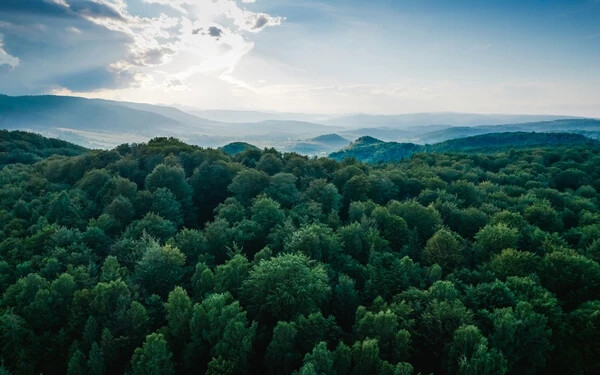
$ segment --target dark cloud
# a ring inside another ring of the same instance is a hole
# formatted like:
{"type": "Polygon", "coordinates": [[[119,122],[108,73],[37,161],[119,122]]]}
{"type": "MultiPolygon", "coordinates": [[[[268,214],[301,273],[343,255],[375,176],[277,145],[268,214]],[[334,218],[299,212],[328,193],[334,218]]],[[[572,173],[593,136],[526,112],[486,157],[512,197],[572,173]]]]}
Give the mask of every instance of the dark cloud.
{"type": "Polygon", "coordinates": [[[0,0],[0,14],[5,13],[17,13],[21,15],[25,13],[47,16],[70,16],[68,10],[64,7],[52,2],[40,0],[0,0]]]}
{"type": "Polygon", "coordinates": [[[263,15],[260,15],[256,20],[255,24],[253,27],[253,29],[260,29],[264,27],[269,21],[267,17],[263,15]]]}
{"type": "MultiPolygon", "coordinates": [[[[130,73],[109,68],[115,63],[127,56],[130,50],[131,37],[121,32],[108,30],[103,26],[90,21],[86,17],[121,19],[119,13],[110,7],[90,5],[90,1],[66,0],[74,7],[70,10],[51,1],[17,0],[0,0],[0,32],[3,36],[3,48],[8,54],[19,58],[19,64],[15,69],[9,70],[4,66],[0,71],[1,90],[9,94],[38,93],[46,93],[58,87],[65,87],[75,91],[91,91],[106,88],[122,87],[132,83],[133,77],[130,73]],[[76,28],[80,33],[69,32],[70,28],[76,28]]],[[[156,53],[150,53],[143,60],[154,60],[158,58],[156,53]]]]}
{"type": "Polygon", "coordinates": [[[193,35],[196,35],[200,33],[201,30],[202,32],[202,28],[196,28],[198,29],[193,29],[192,32],[193,35]]]}
{"type": "Polygon", "coordinates": [[[83,0],[69,0],[68,3],[72,11],[79,15],[91,17],[106,18],[119,19],[117,20],[126,21],[119,12],[113,8],[107,5],[91,1],[83,0]]]}
{"type": "Polygon", "coordinates": [[[219,38],[222,36],[223,32],[220,28],[213,26],[212,26],[208,28],[208,35],[218,39],[219,38]]]}
{"type": "Polygon", "coordinates": [[[110,18],[117,19],[124,21],[122,15],[115,9],[109,5],[87,0],[71,0],[65,1],[69,6],[69,8],[51,1],[41,0],[0,0],[0,15],[4,13],[11,14],[17,14],[21,16],[28,14],[46,17],[65,17],[69,18],[76,17],[87,17],[110,18]]]}

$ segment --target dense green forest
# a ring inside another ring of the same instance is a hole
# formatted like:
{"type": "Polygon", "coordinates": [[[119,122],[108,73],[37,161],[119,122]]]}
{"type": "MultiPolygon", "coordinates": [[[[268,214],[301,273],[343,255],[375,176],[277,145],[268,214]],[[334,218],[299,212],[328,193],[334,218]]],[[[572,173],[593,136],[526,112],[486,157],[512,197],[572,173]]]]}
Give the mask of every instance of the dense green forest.
{"type": "Polygon", "coordinates": [[[474,152],[485,153],[505,151],[527,147],[548,147],[554,145],[586,145],[600,147],[600,142],[580,134],[566,133],[505,132],[501,133],[491,133],[474,136],[453,139],[438,143],[422,145],[411,143],[385,142],[369,136],[361,137],[344,149],[331,153],[330,158],[340,161],[351,157],[363,162],[378,163],[401,160],[420,152],[436,153],[443,152],[474,152]]]}
{"type": "Polygon", "coordinates": [[[79,155],[88,151],[84,148],[62,140],[47,138],[32,133],[21,131],[11,131],[0,129],[0,167],[9,164],[18,163],[31,164],[53,155],[61,155],[72,156],[79,155]]]}
{"type": "MultiPolygon", "coordinates": [[[[222,151],[191,146],[171,138],[156,138],[145,144],[122,145],[110,151],[88,151],[76,156],[55,155],[33,163],[30,155],[44,156],[43,148],[57,146],[32,141],[0,169],[0,374],[282,374],[470,374],[595,374],[600,372],[600,150],[590,144],[531,148],[495,153],[416,153],[402,162],[372,165],[349,159],[342,161],[250,148],[231,156],[222,151]]],[[[3,132],[5,145],[22,135],[3,132]]]]}

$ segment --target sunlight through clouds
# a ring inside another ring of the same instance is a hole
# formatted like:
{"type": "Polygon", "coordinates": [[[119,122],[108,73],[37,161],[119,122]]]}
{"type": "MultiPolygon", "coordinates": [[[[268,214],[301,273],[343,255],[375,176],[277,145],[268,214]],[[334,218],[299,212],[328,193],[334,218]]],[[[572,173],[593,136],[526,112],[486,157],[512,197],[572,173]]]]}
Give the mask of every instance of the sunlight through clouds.
{"type": "MultiPolygon", "coordinates": [[[[98,31],[91,31],[94,25],[121,36],[120,44],[125,48],[118,59],[103,63],[99,59],[93,67],[86,65],[80,73],[74,70],[69,77],[59,80],[52,90],[56,92],[97,92],[103,90],[119,90],[127,88],[180,89],[186,86],[190,77],[196,74],[206,74],[238,86],[247,86],[243,81],[231,77],[236,65],[255,45],[248,37],[270,27],[280,25],[283,19],[263,12],[254,12],[245,8],[247,2],[240,3],[230,0],[143,0],[144,4],[160,5],[151,12],[137,13],[132,5],[134,0],[25,0],[18,5],[9,5],[6,10],[0,3],[0,18],[3,10],[11,11],[11,6],[21,11],[26,10],[40,28],[53,27],[54,20],[47,17],[53,13],[63,17],[65,25],[57,30],[59,47],[66,46],[60,39],[66,39],[70,45],[79,38],[83,41],[99,37],[108,38],[110,34],[102,34],[98,31]],[[76,83],[79,76],[85,78],[88,83],[84,85],[76,83]],[[94,74],[101,78],[94,80],[89,77],[94,74]],[[86,20],[89,24],[79,25],[86,20]]],[[[0,27],[19,33],[14,37],[22,37],[24,33],[17,31],[26,27],[31,30],[34,22],[28,20],[29,25],[21,25],[5,16],[0,27]]],[[[3,50],[0,38],[0,65],[8,65],[14,69],[19,63],[19,59],[3,50]]],[[[54,52],[61,53],[58,47],[54,52]]]]}

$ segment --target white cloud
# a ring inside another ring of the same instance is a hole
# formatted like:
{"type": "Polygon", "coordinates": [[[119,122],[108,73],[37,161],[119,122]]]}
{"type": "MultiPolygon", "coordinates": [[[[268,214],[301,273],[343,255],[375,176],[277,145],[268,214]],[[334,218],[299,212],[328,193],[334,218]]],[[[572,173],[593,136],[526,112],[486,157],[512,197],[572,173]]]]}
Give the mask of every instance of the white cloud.
{"type": "Polygon", "coordinates": [[[14,69],[19,63],[19,59],[9,54],[4,50],[3,41],[3,36],[4,35],[0,34],[0,66],[5,65],[7,65],[14,69]]]}
{"type": "MultiPolygon", "coordinates": [[[[81,14],[84,18],[107,29],[125,34],[131,41],[129,45],[129,54],[110,68],[129,72],[131,76],[152,75],[154,84],[162,81],[165,86],[173,87],[172,81],[183,82],[194,74],[213,74],[224,81],[237,86],[248,88],[249,86],[232,76],[235,67],[242,57],[252,50],[254,43],[246,39],[245,34],[259,32],[267,27],[280,25],[283,19],[264,13],[249,11],[233,0],[142,0],[146,3],[166,5],[177,11],[179,15],[168,16],[164,14],[154,17],[143,17],[130,14],[125,0],[95,0],[95,2],[114,10],[120,17],[108,17],[103,14],[81,14]]],[[[59,0],[68,6],[73,0],[59,0]]],[[[247,3],[254,1],[243,1],[247,3]]]]}
{"type": "Polygon", "coordinates": [[[81,34],[81,30],[80,30],[77,28],[72,26],[70,27],[65,28],[66,31],[70,33],[77,34],[81,34]]]}

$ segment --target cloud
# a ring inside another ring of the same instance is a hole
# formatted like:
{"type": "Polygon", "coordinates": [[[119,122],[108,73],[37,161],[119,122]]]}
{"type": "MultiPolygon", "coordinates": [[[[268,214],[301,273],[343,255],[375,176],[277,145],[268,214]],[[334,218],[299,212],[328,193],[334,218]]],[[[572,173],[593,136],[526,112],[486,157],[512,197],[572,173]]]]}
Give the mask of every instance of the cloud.
{"type": "Polygon", "coordinates": [[[262,15],[259,15],[254,24],[253,29],[261,29],[266,26],[269,22],[269,20],[266,16],[262,15]]]}
{"type": "Polygon", "coordinates": [[[208,30],[208,35],[213,36],[211,37],[219,38],[222,36],[223,32],[220,28],[214,26],[210,26],[208,30]]]}
{"type": "Polygon", "coordinates": [[[81,34],[81,30],[73,26],[68,26],[70,27],[66,27],[65,30],[71,33],[77,34],[81,34]]]}
{"type": "Polygon", "coordinates": [[[14,69],[19,63],[19,58],[12,56],[5,51],[3,47],[3,36],[4,35],[0,34],[0,66],[5,65],[7,65],[14,69]]]}
{"type": "Polygon", "coordinates": [[[139,4],[132,6],[135,0],[0,0],[0,30],[8,36],[4,43],[20,56],[20,60],[0,49],[0,64],[9,65],[22,75],[9,76],[0,74],[0,80],[12,80],[8,86],[17,89],[20,82],[26,81],[38,91],[56,90],[58,86],[70,90],[80,92],[148,85],[160,85],[170,87],[186,85],[185,80],[194,74],[210,74],[224,81],[244,85],[231,77],[237,62],[254,47],[254,43],[247,39],[247,34],[259,32],[267,27],[281,24],[283,18],[246,9],[244,4],[255,1],[213,0],[140,0],[145,6],[143,15],[133,11],[140,9],[139,4]],[[36,71],[34,64],[45,63],[45,72],[36,71]]]}

